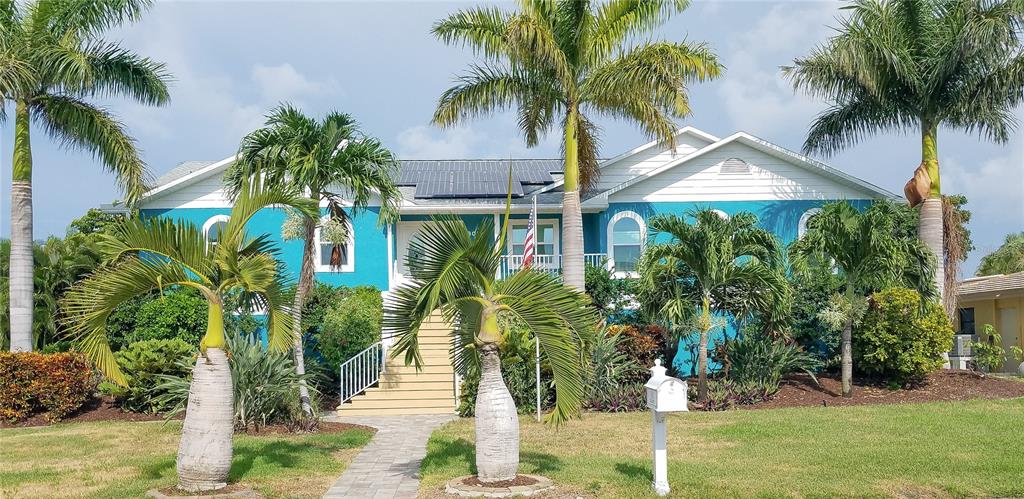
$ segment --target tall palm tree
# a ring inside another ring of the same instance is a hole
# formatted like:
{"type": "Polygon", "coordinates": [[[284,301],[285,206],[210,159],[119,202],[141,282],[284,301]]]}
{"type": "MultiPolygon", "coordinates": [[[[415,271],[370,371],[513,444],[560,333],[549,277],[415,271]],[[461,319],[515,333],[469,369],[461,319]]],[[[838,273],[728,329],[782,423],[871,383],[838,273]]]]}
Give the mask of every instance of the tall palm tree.
{"type": "Polygon", "coordinates": [[[579,194],[597,181],[599,131],[592,118],[598,114],[635,122],[648,134],[675,149],[673,117],[685,117],[690,111],[685,84],[717,77],[723,70],[713,53],[703,44],[639,41],[675,13],[685,9],[689,0],[635,2],[620,0],[594,5],[586,0],[521,0],[518,12],[479,7],[459,11],[434,25],[433,34],[446,43],[469,45],[484,61],[475,65],[441,96],[432,121],[441,126],[452,126],[465,119],[516,107],[519,126],[529,147],[537,144],[540,138],[558,124],[563,135],[564,175],[562,255],[564,282],[582,291],[584,287],[582,219],[579,194]]]}
{"type": "MultiPolygon", "coordinates": [[[[327,205],[328,223],[338,228],[344,237],[334,241],[330,262],[332,266],[340,266],[348,225],[344,203],[349,202],[353,214],[368,207],[374,195],[379,196],[380,206],[379,223],[387,223],[397,218],[401,195],[394,183],[399,165],[395,156],[376,139],[365,135],[350,115],[331,111],[319,122],[290,105],[284,104],[269,113],[264,128],[257,129],[243,138],[237,159],[224,177],[229,191],[235,197],[239,188],[255,176],[261,175],[270,183],[290,186],[307,194],[309,198],[327,205]]],[[[296,331],[293,353],[298,374],[304,374],[304,355],[301,330],[302,307],[314,283],[315,255],[314,235],[321,220],[305,218],[302,224],[303,255],[294,306],[296,331]]],[[[300,383],[300,404],[306,415],[312,415],[308,389],[303,379],[300,383]]]]}
{"type": "Polygon", "coordinates": [[[933,278],[936,266],[934,258],[925,245],[917,239],[900,237],[898,233],[896,206],[887,202],[875,203],[862,213],[847,202],[835,202],[824,205],[820,212],[809,218],[805,235],[790,245],[789,252],[794,273],[837,272],[845,279],[844,293],[840,298],[845,309],[841,333],[841,365],[842,393],[844,397],[852,397],[852,333],[859,314],[863,310],[864,298],[872,292],[894,285],[901,285],[919,290],[925,297],[935,297],[933,278]]]}
{"type": "Polygon", "coordinates": [[[698,402],[707,401],[707,365],[709,334],[715,323],[714,316],[726,314],[739,316],[758,311],[772,315],[776,301],[785,301],[789,286],[780,267],[778,242],[771,233],[757,226],[757,217],[748,211],[725,218],[712,209],[702,209],[688,213],[694,223],[675,215],[659,215],[649,221],[654,242],[660,233],[669,237],[666,242],[648,244],[640,260],[640,301],[654,315],[678,318],[688,317],[699,334],[698,369],[698,402]]]}
{"type": "MultiPolygon", "coordinates": [[[[108,171],[114,173],[129,205],[135,205],[145,190],[146,170],[133,140],[119,121],[108,110],[87,102],[94,97],[124,96],[144,104],[161,105],[168,101],[167,84],[169,77],[162,64],[140,56],[116,43],[103,40],[102,32],[123,23],[137,21],[150,4],[149,0],[70,2],[47,0],[24,2],[1,0],[0,5],[0,89],[5,106],[8,101],[14,106],[15,116],[11,198],[10,313],[12,350],[31,350],[33,278],[32,255],[33,230],[32,207],[32,176],[33,166],[30,135],[33,122],[66,147],[87,150],[100,160],[108,171]]],[[[7,115],[0,109],[0,122],[7,115]]]]}
{"type": "Polygon", "coordinates": [[[208,302],[208,325],[199,345],[200,354],[194,366],[177,460],[178,488],[188,491],[214,490],[225,486],[232,459],[233,411],[232,385],[223,321],[225,300],[242,299],[251,307],[266,310],[269,348],[287,350],[292,344],[294,319],[281,266],[275,258],[276,251],[267,235],[248,237],[243,226],[261,209],[270,206],[289,206],[309,217],[317,217],[316,203],[294,191],[266,187],[258,180],[242,186],[228,222],[217,243],[208,242],[201,229],[190,223],[180,223],[164,218],[127,220],[107,234],[101,234],[99,246],[109,264],[100,268],[76,285],[65,295],[62,304],[69,330],[80,350],[89,356],[100,370],[113,381],[122,384],[126,382],[111,352],[105,330],[106,319],[116,307],[134,297],[170,286],[196,288],[208,302]]]}
{"type": "Polygon", "coordinates": [[[983,257],[978,268],[977,275],[982,276],[1000,274],[1009,274],[1019,272],[1024,272],[1024,232],[1007,234],[1003,244],[996,250],[983,257]]]}
{"type": "MultiPolygon", "coordinates": [[[[830,107],[814,120],[804,146],[805,151],[832,154],[873,134],[890,131],[910,131],[920,133],[922,160],[904,190],[911,207],[921,204],[919,236],[942,263],[943,259],[943,221],[937,141],[940,126],[975,132],[998,143],[1006,143],[1017,124],[1013,109],[1024,99],[1024,48],[1019,35],[1024,18],[1024,4],[1018,0],[855,0],[837,35],[783,71],[798,90],[830,100],[830,107]]],[[[943,265],[938,266],[934,277],[940,299],[945,298],[943,265]]]]}
{"type": "Polygon", "coordinates": [[[584,392],[583,379],[585,356],[583,348],[595,335],[598,318],[586,295],[562,285],[555,276],[529,270],[519,271],[501,282],[495,279],[507,229],[507,220],[497,241],[493,237],[493,223],[487,218],[472,233],[460,219],[446,217],[424,227],[410,245],[410,254],[417,254],[416,258],[407,260],[413,280],[399,287],[385,309],[384,327],[393,329],[398,337],[394,355],[404,354],[406,363],[421,365],[417,334],[423,322],[438,310],[447,321],[458,325],[454,351],[465,363],[467,355],[479,355],[481,377],[476,400],[476,462],[479,479],[483,482],[495,482],[515,478],[519,461],[519,430],[515,404],[503,380],[500,367],[499,348],[507,336],[501,316],[516,318],[535,334],[551,366],[556,390],[556,403],[547,420],[560,422],[578,414],[584,392]]]}

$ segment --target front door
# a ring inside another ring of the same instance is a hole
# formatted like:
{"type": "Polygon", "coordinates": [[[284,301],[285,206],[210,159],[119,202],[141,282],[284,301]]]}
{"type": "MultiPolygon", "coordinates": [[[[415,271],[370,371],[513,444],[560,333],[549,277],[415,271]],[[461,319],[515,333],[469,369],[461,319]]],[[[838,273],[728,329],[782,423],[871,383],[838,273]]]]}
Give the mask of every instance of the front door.
{"type": "Polygon", "coordinates": [[[1019,364],[1013,357],[1010,351],[1010,347],[1019,345],[1020,319],[1017,308],[998,308],[1000,326],[998,330],[1002,340],[1002,345],[1007,353],[1007,359],[1003,371],[1017,373],[1019,364]]]}
{"type": "Polygon", "coordinates": [[[410,243],[427,222],[399,222],[396,226],[396,246],[397,250],[396,259],[396,283],[400,284],[410,277],[407,261],[410,243]]]}

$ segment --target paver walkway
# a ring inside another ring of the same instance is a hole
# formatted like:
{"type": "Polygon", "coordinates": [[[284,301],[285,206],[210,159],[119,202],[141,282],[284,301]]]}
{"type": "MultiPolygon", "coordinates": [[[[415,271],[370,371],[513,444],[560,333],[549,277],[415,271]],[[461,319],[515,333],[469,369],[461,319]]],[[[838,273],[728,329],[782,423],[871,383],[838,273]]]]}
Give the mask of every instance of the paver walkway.
{"type": "Polygon", "coordinates": [[[443,424],[454,419],[455,415],[413,415],[409,416],[363,416],[351,417],[325,416],[324,421],[358,424],[376,428],[377,432],[370,443],[358,454],[343,474],[324,495],[325,499],[349,498],[370,499],[416,499],[419,486],[419,466],[426,453],[426,444],[432,431],[443,424]]]}

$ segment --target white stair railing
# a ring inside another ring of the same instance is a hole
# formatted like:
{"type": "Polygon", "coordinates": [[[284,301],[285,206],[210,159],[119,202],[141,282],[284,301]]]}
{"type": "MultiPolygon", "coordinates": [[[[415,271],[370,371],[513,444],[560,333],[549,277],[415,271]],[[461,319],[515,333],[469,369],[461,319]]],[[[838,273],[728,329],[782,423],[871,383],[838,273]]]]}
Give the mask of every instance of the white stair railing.
{"type": "Polygon", "coordinates": [[[381,373],[385,372],[385,366],[387,350],[387,345],[382,341],[378,341],[343,363],[340,367],[340,405],[366,390],[379,382],[381,373]]]}

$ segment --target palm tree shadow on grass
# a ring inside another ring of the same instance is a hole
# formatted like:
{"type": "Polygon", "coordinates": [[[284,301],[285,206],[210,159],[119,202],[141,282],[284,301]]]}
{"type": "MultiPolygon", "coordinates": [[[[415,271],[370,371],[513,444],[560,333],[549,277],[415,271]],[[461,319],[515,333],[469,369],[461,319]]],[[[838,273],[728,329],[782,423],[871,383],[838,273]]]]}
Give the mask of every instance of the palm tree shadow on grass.
{"type": "MultiPolygon", "coordinates": [[[[450,468],[468,465],[472,473],[476,474],[475,446],[470,441],[461,438],[453,442],[437,444],[439,450],[429,452],[422,462],[421,469],[425,470],[450,468]]],[[[560,471],[563,467],[562,460],[551,454],[535,452],[520,452],[520,465],[525,464],[532,473],[544,474],[554,471],[560,471]]]]}
{"type": "Polygon", "coordinates": [[[651,467],[645,465],[641,465],[625,463],[617,463],[615,466],[615,470],[620,474],[631,480],[649,481],[653,475],[651,467]]]}

